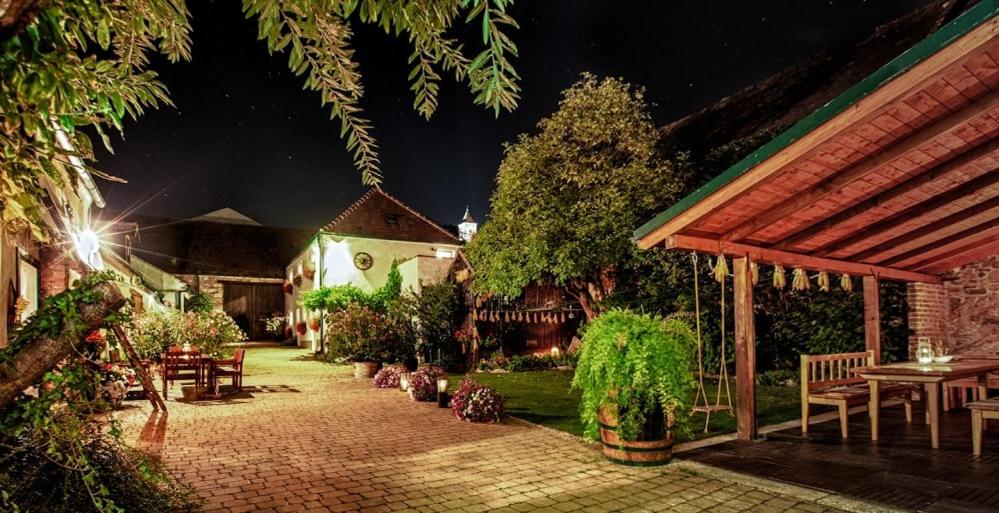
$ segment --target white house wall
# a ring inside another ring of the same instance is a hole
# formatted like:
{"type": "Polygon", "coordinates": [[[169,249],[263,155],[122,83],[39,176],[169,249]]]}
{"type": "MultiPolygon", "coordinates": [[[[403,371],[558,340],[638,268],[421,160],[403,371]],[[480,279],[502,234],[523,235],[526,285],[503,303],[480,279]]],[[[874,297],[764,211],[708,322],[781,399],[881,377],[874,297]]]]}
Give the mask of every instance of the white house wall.
{"type": "MultiPolygon", "coordinates": [[[[400,261],[400,272],[403,276],[403,288],[419,292],[421,280],[425,283],[442,279],[460,246],[456,244],[433,244],[324,234],[311,242],[286,268],[286,279],[292,284],[295,276],[302,275],[301,287],[294,287],[286,306],[289,325],[293,327],[300,321],[309,322],[315,314],[305,311],[301,304],[302,293],[319,288],[321,272],[326,272],[321,282],[325,287],[350,283],[366,291],[372,291],[385,284],[393,261],[400,261]],[[360,270],[354,264],[355,255],[362,252],[372,256],[372,267],[367,270],[360,270]],[[325,265],[319,266],[319,240],[323,243],[322,254],[325,265]],[[313,280],[305,278],[306,269],[316,270],[313,280]],[[438,258],[439,250],[450,253],[451,257],[438,258]]],[[[318,348],[319,335],[309,329],[305,336],[297,336],[301,347],[318,348]]]]}

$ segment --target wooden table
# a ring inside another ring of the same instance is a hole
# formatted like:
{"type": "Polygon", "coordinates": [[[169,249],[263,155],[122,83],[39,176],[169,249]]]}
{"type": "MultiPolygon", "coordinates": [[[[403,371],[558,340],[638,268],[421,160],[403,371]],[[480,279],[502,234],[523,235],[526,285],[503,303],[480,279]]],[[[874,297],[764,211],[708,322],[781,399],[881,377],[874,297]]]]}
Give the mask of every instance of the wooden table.
{"type": "Polygon", "coordinates": [[[945,364],[909,362],[862,367],[854,370],[858,375],[868,381],[870,388],[870,403],[869,408],[871,423],[871,437],[874,441],[878,440],[880,400],[879,386],[882,381],[924,384],[931,435],[931,444],[933,448],[939,448],[939,416],[941,383],[972,377],[976,378],[981,397],[987,397],[987,375],[991,372],[999,370],[999,360],[959,360],[945,364]]]}

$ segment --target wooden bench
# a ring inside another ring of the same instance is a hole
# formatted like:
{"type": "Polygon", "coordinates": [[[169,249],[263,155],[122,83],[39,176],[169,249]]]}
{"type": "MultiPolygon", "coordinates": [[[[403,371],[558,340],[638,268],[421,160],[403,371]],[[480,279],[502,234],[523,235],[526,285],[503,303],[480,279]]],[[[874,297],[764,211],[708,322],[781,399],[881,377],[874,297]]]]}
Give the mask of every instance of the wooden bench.
{"type": "Polygon", "coordinates": [[[994,398],[967,403],[967,408],[971,409],[972,415],[972,433],[973,455],[977,456],[981,455],[982,438],[986,423],[986,419],[999,419],[999,398],[994,398]]]}
{"type": "MultiPolygon", "coordinates": [[[[816,404],[834,406],[838,408],[842,438],[847,439],[849,434],[848,423],[849,409],[854,406],[867,405],[870,398],[870,390],[866,381],[853,373],[855,369],[875,364],[873,351],[862,352],[816,355],[801,355],[801,429],[804,437],[808,431],[810,404],[816,404]]],[[[880,395],[882,400],[890,398],[902,398],[904,402],[907,422],[912,422],[912,397],[917,388],[908,384],[891,384],[880,386],[880,395]]]]}

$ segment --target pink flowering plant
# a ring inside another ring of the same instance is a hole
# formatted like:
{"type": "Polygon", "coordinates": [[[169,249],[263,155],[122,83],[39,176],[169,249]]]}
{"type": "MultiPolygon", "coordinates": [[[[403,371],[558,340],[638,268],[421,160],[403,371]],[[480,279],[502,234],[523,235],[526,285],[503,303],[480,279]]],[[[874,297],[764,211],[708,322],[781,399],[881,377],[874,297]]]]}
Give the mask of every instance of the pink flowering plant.
{"type": "Polygon", "coordinates": [[[400,385],[400,377],[404,370],[401,366],[385,366],[376,373],[373,379],[373,383],[376,388],[398,388],[400,385]]]}
{"type": "Polygon", "coordinates": [[[182,315],[176,326],[175,336],[177,345],[181,345],[186,342],[192,346],[197,347],[202,354],[226,358],[231,357],[234,351],[233,345],[244,341],[247,337],[231,317],[222,311],[213,310],[208,312],[188,312],[182,315]]]}
{"type": "Polygon", "coordinates": [[[504,414],[504,398],[491,387],[480,384],[470,379],[466,379],[461,382],[458,390],[452,395],[451,407],[455,417],[465,422],[496,423],[501,421],[504,414]]]}
{"type": "Polygon", "coordinates": [[[411,396],[418,401],[434,401],[437,397],[437,380],[441,378],[446,378],[447,374],[443,368],[435,366],[427,366],[420,368],[411,374],[409,385],[411,396]]]}

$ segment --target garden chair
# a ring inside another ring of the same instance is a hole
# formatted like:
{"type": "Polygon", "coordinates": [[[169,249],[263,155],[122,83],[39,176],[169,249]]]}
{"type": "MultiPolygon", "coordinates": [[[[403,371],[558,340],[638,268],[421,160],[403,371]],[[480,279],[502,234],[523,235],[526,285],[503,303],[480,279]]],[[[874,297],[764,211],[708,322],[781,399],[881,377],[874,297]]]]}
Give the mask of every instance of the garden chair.
{"type": "Polygon", "coordinates": [[[224,377],[231,377],[233,389],[238,391],[242,389],[243,362],[245,355],[245,349],[236,349],[232,359],[222,360],[215,361],[216,366],[215,371],[215,380],[224,377]]]}
{"type": "Polygon", "coordinates": [[[174,381],[189,380],[193,380],[197,389],[201,389],[202,379],[202,369],[201,354],[194,347],[189,351],[185,351],[179,347],[170,347],[164,355],[163,360],[163,384],[164,400],[166,400],[168,395],[168,386],[174,381]]]}
{"type": "Polygon", "coordinates": [[[972,412],[972,430],[973,456],[981,456],[983,432],[986,428],[987,419],[999,419],[999,398],[985,399],[969,403],[966,405],[972,412]]]}

